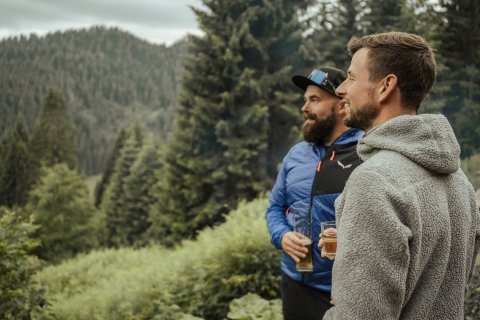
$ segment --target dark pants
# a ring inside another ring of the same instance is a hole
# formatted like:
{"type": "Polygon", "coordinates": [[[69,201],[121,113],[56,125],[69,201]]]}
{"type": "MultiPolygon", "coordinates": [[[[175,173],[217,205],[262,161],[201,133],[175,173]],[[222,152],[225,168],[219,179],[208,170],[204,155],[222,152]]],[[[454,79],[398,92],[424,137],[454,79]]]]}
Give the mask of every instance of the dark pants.
{"type": "Polygon", "coordinates": [[[330,303],[330,294],[313,289],[299,282],[292,280],[284,274],[282,274],[282,283],[281,287],[282,301],[282,305],[284,320],[321,320],[326,311],[332,306],[330,303]]]}

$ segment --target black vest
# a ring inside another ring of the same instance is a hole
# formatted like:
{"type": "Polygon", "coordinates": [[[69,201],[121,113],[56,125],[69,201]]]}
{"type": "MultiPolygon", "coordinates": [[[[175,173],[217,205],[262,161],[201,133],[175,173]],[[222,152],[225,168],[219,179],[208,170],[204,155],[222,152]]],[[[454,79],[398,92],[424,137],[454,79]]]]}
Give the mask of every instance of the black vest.
{"type": "Polygon", "coordinates": [[[334,145],[327,148],[325,156],[318,164],[312,188],[312,196],[315,196],[324,194],[341,193],[343,190],[347,180],[350,175],[355,168],[362,163],[356,151],[357,142],[344,145],[334,145]]]}

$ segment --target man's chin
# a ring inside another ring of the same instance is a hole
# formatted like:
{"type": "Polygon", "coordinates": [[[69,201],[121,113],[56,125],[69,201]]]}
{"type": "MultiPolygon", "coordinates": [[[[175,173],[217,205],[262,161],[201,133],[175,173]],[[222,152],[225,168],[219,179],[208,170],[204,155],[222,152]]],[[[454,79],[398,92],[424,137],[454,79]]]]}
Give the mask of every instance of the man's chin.
{"type": "Polygon", "coordinates": [[[344,123],[347,127],[354,128],[362,129],[357,122],[358,121],[352,121],[352,119],[350,118],[344,118],[344,123]]]}

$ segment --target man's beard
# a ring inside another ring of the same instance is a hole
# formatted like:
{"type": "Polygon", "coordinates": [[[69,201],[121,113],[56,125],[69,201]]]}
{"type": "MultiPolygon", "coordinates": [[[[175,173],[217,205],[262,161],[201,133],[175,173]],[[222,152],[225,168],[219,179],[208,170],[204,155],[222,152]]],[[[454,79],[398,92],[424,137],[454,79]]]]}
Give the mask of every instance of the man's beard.
{"type": "Polygon", "coordinates": [[[373,99],[373,91],[371,90],[368,96],[369,102],[361,107],[356,111],[350,108],[347,115],[344,119],[344,124],[349,127],[354,128],[358,128],[364,130],[370,127],[374,119],[378,116],[379,110],[370,101],[374,100],[373,99]]]}
{"type": "Polygon", "coordinates": [[[378,109],[371,105],[372,104],[367,104],[362,107],[358,110],[354,112],[351,108],[346,118],[344,118],[344,124],[349,127],[354,128],[358,128],[364,130],[370,127],[373,120],[379,113],[378,109]]]}
{"type": "Polygon", "coordinates": [[[332,112],[326,119],[320,120],[318,118],[315,114],[311,114],[305,117],[305,122],[302,127],[302,131],[303,135],[305,141],[313,143],[324,143],[326,138],[330,136],[336,124],[337,120],[334,113],[334,108],[332,108],[332,112]],[[307,119],[314,120],[314,123],[310,125],[307,119]]]}

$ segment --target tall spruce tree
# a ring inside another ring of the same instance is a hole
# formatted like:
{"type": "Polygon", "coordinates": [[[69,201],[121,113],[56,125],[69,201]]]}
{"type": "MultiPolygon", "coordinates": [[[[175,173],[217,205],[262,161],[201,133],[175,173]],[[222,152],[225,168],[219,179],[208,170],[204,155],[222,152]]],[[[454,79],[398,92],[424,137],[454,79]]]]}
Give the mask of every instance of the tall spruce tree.
{"type": "MultiPolygon", "coordinates": [[[[425,38],[428,42],[436,51],[437,74],[443,72],[444,68],[443,58],[438,50],[440,40],[438,35],[441,30],[440,26],[444,24],[444,16],[443,9],[439,7],[438,2],[434,2],[427,0],[417,0],[413,1],[406,1],[400,23],[404,24],[406,28],[400,28],[399,31],[408,31],[420,35],[425,38]]],[[[445,83],[437,80],[435,84],[422,103],[419,112],[424,113],[441,113],[444,103],[445,92],[448,88],[445,83]]]]}
{"type": "Polygon", "coordinates": [[[132,173],[132,167],[138,157],[140,151],[144,142],[144,135],[142,127],[137,123],[128,133],[125,145],[120,151],[120,155],[115,163],[113,173],[105,192],[101,207],[102,212],[105,216],[106,238],[106,245],[117,247],[129,245],[128,236],[130,232],[131,223],[127,208],[127,187],[126,182],[132,173]]]}
{"type": "Polygon", "coordinates": [[[392,31],[408,31],[402,21],[402,16],[403,10],[406,6],[406,0],[367,0],[366,9],[366,14],[363,15],[361,23],[363,31],[367,34],[392,31]]]}
{"type": "Polygon", "coordinates": [[[295,65],[296,53],[300,48],[304,26],[299,22],[298,11],[304,10],[311,1],[286,0],[224,1],[203,0],[206,11],[194,9],[201,27],[205,33],[205,37],[193,37],[193,57],[186,64],[180,107],[177,112],[173,135],[166,151],[166,161],[160,189],[154,229],[164,242],[169,238],[174,240],[194,236],[197,230],[222,220],[222,215],[234,207],[239,199],[251,199],[271,186],[280,160],[297,135],[298,107],[294,102],[299,94],[291,95],[294,88],[289,81],[292,74],[291,65],[295,65]]]}
{"type": "Polygon", "coordinates": [[[401,15],[397,20],[397,24],[392,27],[396,27],[396,31],[408,32],[420,35],[428,40],[431,45],[435,33],[438,29],[438,25],[442,24],[440,13],[440,9],[436,1],[424,0],[408,0],[400,2],[401,10],[401,15]]]}
{"type": "Polygon", "coordinates": [[[109,183],[112,175],[114,171],[115,163],[119,157],[122,150],[125,144],[127,137],[127,132],[125,129],[121,129],[118,135],[113,148],[107,162],[101,179],[98,183],[95,188],[95,205],[97,208],[100,207],[104,194],[105,190],[109,183]]]}
{"type": "Polygon", "coordinates": [[[480,124],[480,18],[480,2],[473,0],[452,0],[448,1],[440,1],[445,11],[444,17],[446,22],[438,36],[439,50],[445,64],[445,69],[439,74],[438,81],[448,88],[443,98],[445,102],[443,111],[452,123],[462,148],[462,157],[467,157],[476,152],[480,152],[480,145],[477,140],[480,135],[479,122],[480,124]]]}
{"type": "Polygon", "coordinates": [[[44,166],[49,167],[59,163],[66,163],[70,169],[77,169],[77,158],[74,140],[74,127],[68,113],[67,107],[61,93],[52,87],[49,91],[44,104],[40,118],[33,131],[31,148],[34,159],[37,163],[37,167],[44,166]]]}
{"type": "Polygon", "coordinates": [[[32,159],[30,151],[30,135],[26,126],[24,117],[21,114],[17,116],[15,128],[6,131],[1,142],[2,148],[0,154],[1,159],[0,180],[0,205],[4,205],[9,207],[18,206],[23,206],[26,202],[31,185],[32,179],[32,159]]]}
{"type": "Polygon", "coordinates": [[[126,237],[126,244],[138,246],[148,244],[150,241],[146,232],[151,225],[150,212],[152,206],[155,202],[153,190],[157,180],[157,175],[162,165],[159,150],[157,145],[150,141],[146,141],[143,146],[131,168],[130,174],[125,180],[125,212],[128,223],[125,229],[126,237]]]}
{"type": "Polygon", "coordinates": [[[350,64],[350,57],[346,49],[346,44],[352,36],[360,36],[363,34],[361,18],[364,14],[366,4],[366,0],[340,0],[336,1],[324,0],[319,0],[314,10],[308,16],[307,21],[312,31],[309,35],[306,43],[309,47],[310,59],[311,66],[317,67],[321,65],[333,66],[347,71],[350,64]]]}

